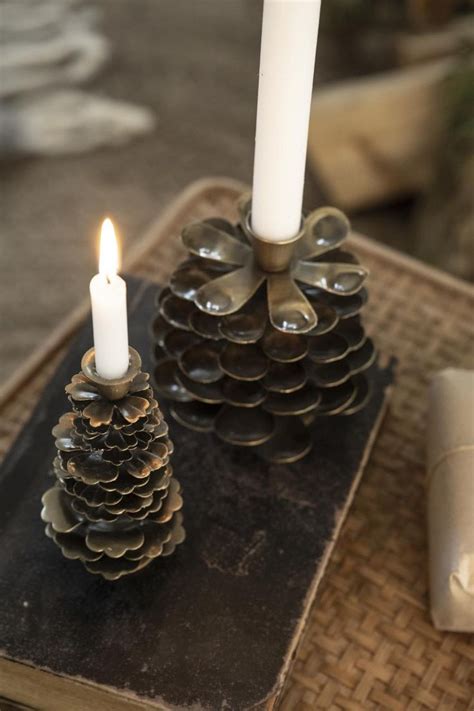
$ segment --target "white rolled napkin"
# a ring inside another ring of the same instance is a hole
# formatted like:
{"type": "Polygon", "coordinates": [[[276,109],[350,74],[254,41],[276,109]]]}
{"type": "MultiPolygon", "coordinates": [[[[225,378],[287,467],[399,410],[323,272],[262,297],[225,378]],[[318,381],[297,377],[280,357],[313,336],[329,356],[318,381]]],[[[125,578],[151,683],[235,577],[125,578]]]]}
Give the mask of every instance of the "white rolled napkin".
{"type": "Polygon", "coordinates": [[[433,380],[430,393],[427,458],[429,560],[431,613],[434,624],[437,629],[470,632],[474,632],[474,371],[448,369],[439,373],[433,380]]]}

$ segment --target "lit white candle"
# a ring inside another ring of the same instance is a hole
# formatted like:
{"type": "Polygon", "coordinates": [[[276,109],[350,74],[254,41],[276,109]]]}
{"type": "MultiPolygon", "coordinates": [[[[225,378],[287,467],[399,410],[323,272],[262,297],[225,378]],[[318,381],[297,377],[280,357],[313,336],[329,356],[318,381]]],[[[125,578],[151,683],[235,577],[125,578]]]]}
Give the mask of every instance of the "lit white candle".
{"type": "Polygon", "coordinates": [[[300,228],[308,131],[321,0],[265,0],[264,5],[261,45],[252,205],[252,228],[257,235],[275,241],[288,239],[296,235],[300,228]]]}
{"type": "Polygon", "coordinates": [[[127,312],[126,299],[126,283],[117,275],[119,264],[117,242],[112,222],[107,218],[102,225],[100,244],[99,273],[93,277],[90,283],[90,294],[91,298],[96,369],[99,376],[109,380],[121,377],[128,371],[129,361],[127,312]]]}

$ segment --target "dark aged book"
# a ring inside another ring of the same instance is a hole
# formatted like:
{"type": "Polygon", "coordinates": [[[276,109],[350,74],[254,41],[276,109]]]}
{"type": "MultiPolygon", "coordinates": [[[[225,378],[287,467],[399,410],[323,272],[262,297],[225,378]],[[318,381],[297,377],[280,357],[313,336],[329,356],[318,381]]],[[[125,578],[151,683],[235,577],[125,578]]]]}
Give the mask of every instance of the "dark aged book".
{"type": "MultiPolygon", "coordinates": [[[[14,703],[49,711],[177,709],[205,711],[273,708],[287,675],[315,593],[356,488],[382,418],[393,374],[391,368],[371,370],[374,395],[368,408],[353,417],[317,419],[314,451],[304,460],[292,465],[267,465],[250,453],[228,448],[211,436],[190,433],[169,420],[176,449],[172,462],[184,489],[186,541],[169,559],[158,560],[139,575],[110,584],[87,573],[79,562],[65,560],[56,546],[45,536],[40,514],[40,497],[49,485],[49,469],[55,451],[50,429],[68,406],[63,387],[80,368],[80,358],[92,342],[90,328],[86,326],[71,348],[43,395],[30,420],[5,459],[0,474],[0,710],[14,703]]],[[[129,279],[130,343],[142,353],[145,370],[150,370],[148,332],[158,288],[150,283],[129,279]]]]}

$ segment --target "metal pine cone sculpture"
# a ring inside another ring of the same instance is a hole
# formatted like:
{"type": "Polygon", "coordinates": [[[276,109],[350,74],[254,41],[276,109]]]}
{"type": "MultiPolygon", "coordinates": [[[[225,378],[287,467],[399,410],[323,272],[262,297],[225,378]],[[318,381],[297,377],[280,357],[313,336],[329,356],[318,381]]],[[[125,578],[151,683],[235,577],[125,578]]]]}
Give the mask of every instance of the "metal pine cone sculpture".
{"type": "Polygon", "coordinates": [[[63,415],[53,430],[56,439],[57,455],[53,463],[57,483],[43,495],[42,519],[47,523],[46,533],[61,549],[65,557],[82,561],[88,571],[101,575],[110,581],[142,569],[157,557],[170,555],[185,536],[182,524],[180,485],[174,477],[169,459],[174,447],[168,436],[168,428],[148,381],[149,375],[140,371],[139,354],[131,348],[131,364],[128,375],[114,390],[114,381],[103,381],[94,373],[92,349],[83,358],[83,373],[76,374],[66,389],[73,411],[63,415]]]}
{"type": "Polygon", "coordinates": [[[251,446],[265,459],[276,462],[296,461],[311,449],[311,436],[308,427],[316,415],[352,414],[364,407],[370,396],[368,381],[364,374],[377,357],[374,347],[361,325],[359,314],[368,297],[363,285],[367,275],[354,256],[340,248],[350,231],[349,222],[342,212],[332,208],[320,208],[305,218],[301,234],[284,244],[269,243],[256,237],[250,229],[250,198],[244,197],[240,202],[241,222],[235,226],[222,219],[211,219],[191,224],[184,229],[182,239],[191,256],[172,274],[169,286],[159,297],[159,313],[153,323],[156,367],[153,373],[157,391],[172,402],[171,413],[181,424],[201,432],[213,431],[223,440],[234,445],[251,446]]]}

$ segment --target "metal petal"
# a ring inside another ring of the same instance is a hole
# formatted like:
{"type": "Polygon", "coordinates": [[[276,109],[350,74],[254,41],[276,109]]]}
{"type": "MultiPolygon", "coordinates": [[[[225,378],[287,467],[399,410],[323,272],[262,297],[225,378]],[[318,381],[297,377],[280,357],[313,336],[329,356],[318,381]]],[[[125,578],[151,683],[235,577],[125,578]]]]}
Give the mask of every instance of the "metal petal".
{"type": "Polygon", "coordinates": [[[149,474],[154,470],[164,466],[170,452],[166,443],[160,440],[153,443],[147,451],[138,450],[134,450],[132,459],[124,463],[124,470],[137,478],[143,478],[149,474]]]}
{"type": "Polygon", "coordinates": [[[138,513],[144,509],[150,507],[154,501],[153,493],[149,494],[146,496],[140,496],[133,492],[131,494],[124,496],[118,504],[114,505],[105,505],[105,509],[110,513],[114,515],[118,515],[138,513]]]}
{"type": "Polygon", "coordinates": [[[96,428],[90,426],[90,422],[84,418],[76,416],[76,419],[74,423],[74,427],[77,432],[83,437],[90,440],[92,439],[101,437],[109,431],[109,426],[105,425],[96,427],[96,428]]]}
{"type": "Polygon", "coordinates": [[[263,408],[274,415],[285,416],[292,416],[301,415],[315,410],[318,406],[321,399],[321,394],[318,388],[311,383],[307,383],[304,387],[294,392],[288,393],[270,393],[265,402],[263,408]]]}
{"type": "Polygon", "coordinates": [[[68,459],[67,464],[67,469],[68,473],[75,477],[80,479],[87,484],[95,484],[103,482],[110,482],[117,479],[119,471],[116,466],[104,460],[100,452],[75,454],[68,459]]]}
{"type": "Polygon", "coordinates": [[[262,284],[265,276],[252,261],[241,268],[217,278],[209,282],[198,290],[195,300],[196,305],[203,311],[209,314],[217,316],[225,316],[236,312],[251,298],[262,284]]]}
{"type": "Polygon", "coordinates": [[[220,340],[222,336],[219,329],[220,319],[216,316],[212,316],[202,311],[197,310],[190,316],[189,325],[195,333],[205,338],[209,338],[213,340],[220,340]]]}
{"type": "Polygon", "coordinates": [[[269,274],[267,285],[267,292],[270,321],[275,328],[286,333],[300,334],[308,332],[317,325],[317,316],[311,305],[297,285],[287,273],[269,274]]]}
{"type": "Polygon", "coordinates": [[[147,399],[142,397],[130,395],[116,402],[116,406],[123,418],[129,423],[133,423],[145,415],[150,408],[150,401],[147,399]]]}
{"type": "Polygon", "coordinates": [[[218,404],[224,402],[224,397],[222,387],[222,380],[211,383],[203,383],[197,382],[180,373],[178,377],[186,391],[194,398],[202,402],[213,404],[218,404]]]}
{"type": "Polygon", "coordinates": [[[195,307],[193,303],[180,298],[170,293],[160,302],[160,312],[167,322],[178,328],[187,330],[190,318],[195,309],[195,307]]]}
{"type": "Polygon", "coordinates": [[[167,354],[164,348],[157,344],[156,343],[153,347],[152,354],[152,362],[155,364],[167,358],[167,354]]]}
{"type": "Polygon", "coordinates": [[[245,409],[244,411],[239,407],[227,406],[222,408],[217,417],[215,423],[215,429],[216,433],[220,438],[229,443],[242,446],[256,446],[268,440],[273,434],[275,427],[275,422],[273,416],[260,408],[245,409]]]}
{"type": "Polygon", "coordinates": [[[318,408],[317,415],[334,415],[342,413],[355,400],[357,390],[352,380],[352,378],[341,385],[333,388],[325,388],[321,390],[322,399],[318,408]]]}
{"type": "Polygon", "coordinates": [[[297,256],[301,259],[307,259],[317,257],[339,246],[348,236],[350,229],[350,224],[346,216],[338,209],[331,207],[322,207],[311,213],[305,220],[305,232],[304,236],[297,246],[297,256]]]}
{"type": "Polygon", "coordinates": [[[220,332],[226,339],[238,343],[254,343],[261,339],[268,324],[266,301],[258,296],[252,299],[241,309],[236,313],[223,317],[220,323],[220,332]]]}
{"type": "Polygon", "coordinates": [[[54,473],[58,479],[64,481],[68,478],[70,478],[70,476],[66,469],[64,468],[63,463],[60,457],[59,452],[57,456],[53,459],[53,469],[54,473]]]}
{"type": "Polygon", "coordinates": [[[363,288],[352,296],[331,296],[329,301],[327,303],[331,305],[335,310],[339,318],[343,320],[356,316],[367,302],[368,296],[367,289],[363,288]]]}
{"type": "Polygon", "coordinates": [[[90,506],[111,505],[118,504],[122,498],[121,494],[115,491],[106,491],[99,485],[90,486],[80,481],[74,481],[73,479],[69,479],[66,488],[71,494],[82,499],[90,506]]]}
{"type": "Polygon", "coordinates": [[[166,496],[166,491],[161,490],[154,493],[151,505],[144,507],[136,512],[132,512],[130,511],[123,514],[124,518],[132,522],[143,521],[162,509],[165,496],[166,496]]]}
{"type": "Polygon", "coordinates": [[[215,342],[207,341],[187,349],[180,357],[178,362],[180,370],[190,379],[200,383],[212,383],[217,381],[224,376],[220,364],[219,357],[221,349],[215,342]]]}
{"type": "Polygon", "coordinates": [[[335,387],[347,381],[351,376],[351,370],[346,360],[338,361],[332,363],[320,365],[315,365],[309,370],[308,374],[311,380],[319,387],[324,388],[335,387]]]}
{"type": "Polygon", "coordinates": [[[100,401],[94,402],[86,406],[82,413],[84,417],[90,420],[91,427],[97,427],[103,425],[108,425],[111,423],[114,411],[114,406],[112,402],[101,400],[100,401]]]}
{"type": "Polygon", "coordinates": [[[338,326],[336,332],[337,334],[342,336],[347,342],[351,350],[355,350],[361,348],[367,337],[365,331],[357,317],[355,318],[342,321],[338,326]]]}
{"type": "Polygon", "coordinates": [[[170,540],[172,535],[170,525],[160,525],[155,522],[149,522],[143,523],[143,531],[145,535],[144,545],[135,551],[126,551],[125,558],[129,560],[139,560],[144,557],[154,558],[160,556],[163,550],[164,544],[170,540]]]}
{"type": "Polygon", "coordinates": [[[120,558],[128,550],[140,548],[143,544],[145,537],[142,528],[136,527],[135,529],[106,531],[89,531],[86,538],[86,544],[90,550],[103,553],[112,558],[120,558]]]}
{"type": "Polygon", "coordinates": [[[132,450],[126,450],[128,449],[122,451],[116,448],[110,449],[103,449],[102,454],[102,459],[106,462],[116,467],[120,468],[123,463],[128,460],[132,459],[132,450]]]}
{"type": "Polygon", "coordinates": [[[85,566],[88,571],[94,574],[99,574],[105,579],[109,581],[114,581],[128,574],[136,573],[150,563],[152,559],[145,557],[138,561],[131,561],[123,557],[116,559],[104,555],[97,561],[86,562],[85,566]]]}
{"type": "Polygon", "coordinates": [[[312,440],[310,431],[303,423],[300,418],[294,417],[278,417],[274,435],[265,443],[258,447],[258,454],[264,459],[273,463],[293,463],[303,458],[312,449],[312,440]]]}
{"type": "Polygon", "coordinates": [[[324,254],[324,262],[327,263],[352,264],[358,265],[360,263],[356,256],[352,253],[345,250],[339,249],[335,249],[331,251],[324,254]]]}
{"type": "Polygon", "coordinates": [[[196,222],[186,226],[182,233],[182,238],[184,246],[192,253],[203,258],[236,265],[244,265],[251,254],[251,247],[235,239],[222,230],[207,222],[196,222]]]}
{"type": "Polygon", "coordinates": [[[228,375],[239,380],[250,381],[262,379],[270,366],[267,358],[258,345],[254,344],[244,345],[230,342],[226,345],[221,354],[219,360],[221,369],[228,375]]]}
{"type": "Polygon", "coordinates": [[[213,431],[216,416],[220,409],[221,405],[213,405],[195,401],[193,402],[172,404],[170,409],[173,416],[179,423],[193,430],[201,432],[209,432],[213,431]]]}
{"type": "Polygon", "coordinates": [[[311,299],[310,302],[317,316],[318,322],[316,326],[305,334],[307,337],[319,336],[327,333],[335,328],[339,320],[335,309],[323,303],[314,303],[311,299]]]}
{"type": "Polygon", "coordinates": [[[186,300],[193,301],[195,297],[197,290],[212,278],[212,273],[193,263],[183,266],[176,270],[172,275],[170,279],[170,290],[177,296],[186,300]]]}
{"type": "Polygon", "coordinates": [[[164,501],[163,506],[158,516],[152,516],[151,519],[161,523],[165,523],[171,519],[174,513],[180,510],[183,505],[183,500],[180,493],[181,491],[181,487],[179,483],[176,479],[171,479],[170,485],[166,499],[164,501]]]}
{"type": "Polygon", "coordinates": [[[85,518],[88,522],[101,523],[110,523],[116,521],[117,517],[110,513],[103,507],[90,507],[82,500],[78,498],[74,498],[71,503],[71,507],[81,518],[85,518]]]}
{"type": "Polygon", "coordinates": [[[172,474],[172,467],[169,465],[163,468],[153,471],[145,482],[139,482],[137,486],[134,486],[133,493],[141,497],[146,497],[158,490],[165,490],[169,485],[172,474]]]}
{"type": "MultiPolygon", "coordinates": [[[[196,343],[201,341],[201,338],[194,333],[178,329],[174,329],[165,336],[164,345],[167,354],[174,358],[179,357],[183,352],[196,343]]],[[[201,312],[195,312],[199,314],[201,312]]]]}
{"type": "Polygon", "coordinates": [[[152,396],[149,380],[149,374],[145,372],[139,372],[132,381],[129,387],[129,394],[143,393],[144,391],[149,390],[149,394],[152,396]]]}
{"type": "Polygon", "coordinates": [[[351,415],[363,409],[370,399],[372,387],[371,384],[364,375],[359,375],[352,379],[356,389],[356,396],[349,406],[341,413],[344,415],[351,415]]]}
{"type": "Polygon", "coordinates": [[[177,545],[181,544],[186,538],[186,534],[185,530],[182,526],[182,516],[179,511],[172,517],[173,524],[171,537],[169,541],[164,544],[162,554],[161,552],[161,557],[167,557],[173,553],[177,545]]]}
{"type": "Polygon", "coordinates": [[[222,388],[226,403],[232,405],[240,407],[255,407],[263,403],[266,397],[266,391],[259,382],[253,381],[241,381],[229,378],[224,381],[222,388]]]}
{"type": "Polygon", "coordinates": [[[92,561],[98,560],[103,554],[94,552],[88,549],[85,542],[85,538],[81,535],[73,532],[65,533],[56,533],[49,523],[46,529],[46,535],[54,540],[54,542],[60,547],[64,557],[71,560],[92,561]]]}
{"type": "Polygon", "coordinates": [[[368,275],[368,271],[359,265],[331,263],[299,261],[293,269],[293,274],[294,278],[307,284],[318,287],[330,293],[342,295],[350,295],[359,291],[368,275]]]}
{"type": "Polygon", "coordinates": [[[84,443],[74,427],[77,416],[75,413],[67,413],[61,417],[57,425],[53,428],[52,433],[55,438],[55,446],[60,450],[65,452],[81,450],[87,447],[87,443],[84,443]]]}
{"type": "Polygon", "coordinates": [[[218,217],[209,217],[202,221],[206,224],[209,224],[222,231],[234,237],[236,232],[236,227],[229,221],[224,218],[218,217]]]}
{"type": "Polygon", "coordinates": [[[81,401],[92,401],[101,399],[101,396],[97,390],[96,386],[88,381],[83,375],[79,377],[75,377],[65,388],[66,393],[71,396],[74,400],[81,401]]]}
{"type": "Polygon", "coordinates": [[[321,336],[317,336],[308,340],[309,348],[308,357],[315,363],[328,363],[343,359],[349,352],[349,346],[346,340],[341,336],[333,332],[321,336]]]}
{"type": "Polygon", "coordinates": [[[154,372],[154,380],[157,391],[167,399],[179,402],[188,402],[192,399],[189,394],[183,387],[178,377],[179,369],[177,363],[171,359],[166,359],[157,363],[154,372]]]}
{"type": "Polygon", "coordinates": [[[350,353],[347,359],[350,368],[353,375],[361,372],[369,368],[375,361],[377,357],[377,352],[371,340],[367,339],[361,348],[350,353]]]}
{"type": "Polygon", "coordinates": [[[137,438],[135,434],[125,434],[122,429],[111,428],[104,437],[94,442],[94,448],[99,443],[105,447],[111,449],[116,448],[123,451],[136,447],[138,442],[137,438]]]}
{"type": "MultiPolygon", "coordinates": [[[[123,471],[121,471],[117,479],[112,482],[101,482],[100,486],[107,491],[116,491],[122,495],[130,494],[133,491],[140,486],[148,483],[149,479],[143,481],[136,478],[123,471]]],[[[154,476],[155,472],[151,472],[150,478],[154,476]]]]}
{"type": "Polygon", "coordinates": [[[152,432],[153,437],[158,438],[167,435],[169,430],[167,422],[163,419],[156,424],[152,432]]]}
{"type": "Polygon", "coordinates": [[[81,522],[71,509],[70,505],[71,499],[65,491],[60,486],[56,485],[45,492],[41,500],[43,505],[41,516],[42,520],[51,524],[55,532],[67,533],[76,529],[80,526],[81,522]]]}
{"type": "Polygon", "coordinates": [[[289,333],[285,333],[269,328],[265,334],[261,342],[261,346],[263,351],[271,360],[286,363],[297,361],[305,357],[308,352],[308,340],[304,335],[300,335],[289,333]]]}
{"type": "Polygon", "coordinates": [[[153,338],[159,346],[163,347],[165,338],[168,333],[173,330],[173,327],[160,313],[153,321],[151,329],[153,338]]]}
{"type": "Polygon", "coordinates": [[[304,367],[301,362],[285,363],[274,362],[270,366],[268,373],[263,380],[263,384],[266,389],[272,392],[290,393],[300,389],[307,383],[307,375],[304,367]]]}

